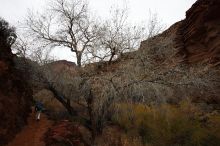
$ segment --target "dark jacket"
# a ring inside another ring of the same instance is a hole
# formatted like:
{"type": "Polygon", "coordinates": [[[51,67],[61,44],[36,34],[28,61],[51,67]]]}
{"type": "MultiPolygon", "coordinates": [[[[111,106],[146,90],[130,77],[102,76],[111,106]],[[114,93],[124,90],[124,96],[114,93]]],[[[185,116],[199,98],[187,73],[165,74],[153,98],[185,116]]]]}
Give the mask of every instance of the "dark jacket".
{"type": "Polygon", "coordinates": [[[42,103],[38,101],[37,103],[36,101],[35,110],[35,111],[39,112],[37,111],[43,111],[44,107],[43,109],[43,104],[42,103]]]}

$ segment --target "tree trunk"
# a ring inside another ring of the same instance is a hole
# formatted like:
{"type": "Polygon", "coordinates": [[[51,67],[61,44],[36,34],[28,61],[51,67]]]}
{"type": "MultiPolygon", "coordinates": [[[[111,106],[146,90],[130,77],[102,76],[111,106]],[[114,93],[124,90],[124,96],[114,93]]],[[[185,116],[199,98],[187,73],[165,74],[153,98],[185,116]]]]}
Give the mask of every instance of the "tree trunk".
{"type": "Polygon", "coordinates": [[[108,63],[111,63],[113,59],[113,57],[114,57],[116,53],[115,54],[115,50],[116,49],[112,50],[110,59],[109,59],[108,63]]]}
{"type": "Polygon", "coordinates": [[[112,54],[108,62],[109,63],[111,63],[114,56],[114,54],[112,54]]]}
{"type": "Polygon", "coordinates": [[[50,91],[52,91],[55,97],[66,109],[69,113],[69,114],[73,116],[77,116],[78,115],[76,111],[72,108],[70,103],[70,99],[67,99],[67,102],[66,102],[64,97],[58,93],[56,89],[52,88],[54,87],[50,85],[49,88],[50,91]]]}
{"type": "Polygon", "coordinates": [[[82,55],[82,51],[81,53],[80,51],[76,53],[77,61],[78,68],[79,67],[81,67],[82,55]]]}
{"type": "Polygon", "coordinates": [[[91,140],[93,146],[94,144],[97,133],[96,135],[96,128],[95,121],[93,113],[93,105],[94,99],[91,91],[90,90],[89,97],[87,100],[87,107],[89,118],[89,123],[91,127],[91,134],[92,138],[91,136],[92,139],[91,140]]]}

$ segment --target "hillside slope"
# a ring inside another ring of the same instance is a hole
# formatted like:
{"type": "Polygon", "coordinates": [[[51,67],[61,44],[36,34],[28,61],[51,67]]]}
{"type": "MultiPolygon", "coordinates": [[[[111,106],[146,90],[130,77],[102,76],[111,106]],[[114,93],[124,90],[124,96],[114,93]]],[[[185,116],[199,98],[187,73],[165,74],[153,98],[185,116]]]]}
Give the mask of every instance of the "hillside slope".
{"type": "MultiPolygon", "coordinates": [[[[163,102],[176,103],[184,99],[189,99],[189,98],[195,102],[203,103],[214,104],[219,108],[220,98],[220,87],[219,80],[220,82],[219,61],[220,50],[219,26],[220,18],[217,12],[219,11],[219,1],[217,0],[210,1],[206,0],[198,0],[186,14],[186,19],[176,23],[163,33],[142,42],[140,47],[137,51],[124,54],[124,55],[110,65],[105,65],[100,69],[100,63],[95,67],[91,65],[90,68],[96,71],[98,76],[109,80],[113,82],[117,89],[123,89],[122,96],[140,101],[141,100],[150,103],[159,103],[163,102]]],[[[89,75],[90,69],[86,69],[89,75]]]]}

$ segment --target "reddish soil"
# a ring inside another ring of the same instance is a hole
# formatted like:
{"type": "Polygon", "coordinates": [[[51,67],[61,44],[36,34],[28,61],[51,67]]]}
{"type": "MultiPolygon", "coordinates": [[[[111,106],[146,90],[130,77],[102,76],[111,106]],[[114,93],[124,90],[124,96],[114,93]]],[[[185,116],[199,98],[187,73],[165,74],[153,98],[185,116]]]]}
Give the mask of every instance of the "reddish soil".
{"type": "Polygon", "coordinates": [[[16,137],[6,146],[45,146],[44,139],[43,141],[44,135],[52,125],[52,121],[48,120],[46,115],[42,114],[41,116],[41,120],[40,121],[36,121],[35,118],[35,114],[36,113],[32,112],[28,119],[28,125],[24,127],[22,131],[16,135],[16,137]]]}
{"type": "Polygon", "coordinates": [[[87,133],[86,135],[85,130],[82,135],[83,128],[82,130],[83,127],[76,123],[71,122],[67,120],[63,120],[55,124],[47,133],[45,137],[46,145],[47,146],[61,146],[65,145],[66,146],[88,146],[88,142],[86,141],[85,140],[84,136],[89,134],[87,133]]]}

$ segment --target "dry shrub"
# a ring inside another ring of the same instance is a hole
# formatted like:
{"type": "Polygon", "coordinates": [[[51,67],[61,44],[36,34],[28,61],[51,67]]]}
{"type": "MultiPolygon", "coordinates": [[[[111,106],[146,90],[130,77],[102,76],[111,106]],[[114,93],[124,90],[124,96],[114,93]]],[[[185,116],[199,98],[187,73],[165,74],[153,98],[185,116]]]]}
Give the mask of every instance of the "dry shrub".
{"type": "Polygon", "coordinates": [[[201,120],[203,115],[201,111],[197,107],[193,105],[189,102],[182,102],[180,105],[176,106],[164,104],[159,106],[146,106],[142,104],[122,104],[118,105],[118,113],[114,117],[114,121],[124,128],[128,135],[138,137],[139,135],[142,139],[142,143],[146,145],[163,146],[175,146],[179,145],[190,146],[203,146],[207,145],[212,146],[220,145],[220,114],[208,114],[206,121],[201,120]]]}
{"type": "Polygon", "coordinates": [[[95,142],[97,146],[142,146],[141,138],[137,136],[138,137],[131,137],[128,135],[118,127],[116,126],[111,126],[113,125],[107,127],[103,130],[103,134],[96,138],[96,142],[95,142]]]}

